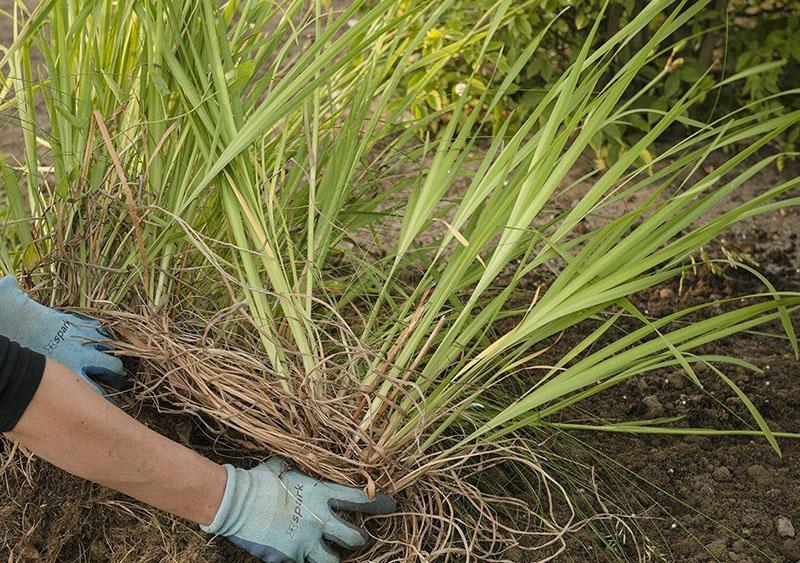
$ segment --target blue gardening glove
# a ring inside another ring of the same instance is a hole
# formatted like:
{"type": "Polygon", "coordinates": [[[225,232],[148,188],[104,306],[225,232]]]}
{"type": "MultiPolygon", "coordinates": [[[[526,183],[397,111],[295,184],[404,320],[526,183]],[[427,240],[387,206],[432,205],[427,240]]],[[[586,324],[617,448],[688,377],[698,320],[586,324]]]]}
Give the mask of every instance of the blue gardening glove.
{"type": "Polygon", "coordinates": [[[396,504],[389,496],[378,494],[371,501],[362,490],[314,479],[288,467],[280,458],[275,457],[249,471],[226,465],[228,479],[222,503],[212,523],[201,527],[205,532],[224,536],[238,546],[267,563],[337,563],[339,559],[327,542],[332,542],[345,549],[352,550],[367,545],[369,538],[366,531],[350,524],[336,514],[335,509],[370,514],[388,514],[395,511],[396,504]]]}
{"type": "Polygon", "coordinates": [[[9,275],[0,279],[0,333],[20,345],[55,360],[77,374],[102,395],[107,395],[93,379],[98,380],[116,389],[121,389],[125,383],[125,371],[120,359],[105,353],[110,347],[97,341],[108,341],[108,334],[103,332],[99,321],[45,307],[29,298],[25,293],[17,288],[15,279],[9,275]]]}

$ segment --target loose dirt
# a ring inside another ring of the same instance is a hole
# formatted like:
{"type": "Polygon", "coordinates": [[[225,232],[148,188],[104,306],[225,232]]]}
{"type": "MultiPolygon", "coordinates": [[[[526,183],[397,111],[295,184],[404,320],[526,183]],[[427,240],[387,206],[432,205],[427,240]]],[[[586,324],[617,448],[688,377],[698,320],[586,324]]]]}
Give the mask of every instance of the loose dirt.
{"type": "MultiPolygon", "coordinates": [[[[639,436],[582,432],[578,434],[598,462],[598,481],[613,483],[624,477],[632,479],[628,505],[647,518],[639,521],[655,543],[653,547],[666,561],[800,562],[800,533],[791,538],[784,528],[786,518],[796,526],[800,519],[800,442],[781,439],[782,458],[776,454],[764,438],[675,436],[639,436]]],[[[753,427],[752,418],[731,389],[708,369],[697,372],[706,390],[700,390],[678,370],[660,372],[627,382],[612,393],[599,395],[581,407],[585,411],[604,420],[634,420],[650,417],[686,415],[686,426],[718,428],[753,427]]],[[[763,374],[736,367],[728,367],[725,372],[750,398],[774,431],[797,432],[800,428],[800,368],[787,342],[753,335],[741,335],[703,349],[707,353],[729,355],[750,361],[763,369],[763,374]]],[[[739,226],[727,236],[726,248],[751,255],[779,290],[800,291],[797,233],[800,216],[794,209],[784,214],[779,213],[739,226]]],[[[764,287],[746,270],[726,270],[722,276],[705,271],[685,281],[683,294],[675,283],[638,296],[637,305],[657,317],[707,299],[762,292],[764,287]]],[[[580,561],[604,560],[600,552],[587,557],[575,556],[580,561]]],[[[770,332],[780,333],[780,326],[769,326],[770,332]]]]}

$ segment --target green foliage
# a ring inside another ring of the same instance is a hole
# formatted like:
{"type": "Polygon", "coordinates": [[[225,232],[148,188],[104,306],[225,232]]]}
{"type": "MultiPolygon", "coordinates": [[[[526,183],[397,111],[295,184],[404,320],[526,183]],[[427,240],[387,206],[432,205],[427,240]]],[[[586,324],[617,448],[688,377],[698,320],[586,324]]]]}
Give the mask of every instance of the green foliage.
{"type": "MultiPolygon", "coordinates": [[[[796,77],[800,71],[800,0],[766,0],[756,3],[745,0],[717,0],[655,51],[627,93],[631,112],[624,120],[608,124],[592,142],[599,167],[608,166],[648,131],[691,85],[710,93],[714,84],[735,73],[768,63],[777,64],[709,96],[685,116],[705,120],[753,104],[756,110],[788,103],[768,98],[797,85],[796,77]]],[[[494,96],[530,44],[542,40],[538,48],[502,95],[501,103],[493,107],[490,119],[495,133],[509,117],[512,122],[509,132],[518,127],[575,58],[593,23],[602,16],[597,41],[607,40],[645,6],[644,0],[577,0],[531,0],[511,4],[484,53],[479,42],[468,43],[453,53],[425,90],[417,91],[411,111],[416,119],[436,113],[462,94],[472,97],[466,106],[473,108],[486,90],[494,96]]],[[[494,0],[457,0],[438,25],[427,33],[427,37],[414,56],[422,59],[448,51],[475,31],[487,31],[492,16],[505,2],[494,0]]],[[[614,70],[644,44],[663,21],[658,17],[621,48],[614,70]]],[[[420,68],[405,84],[404,94],[414,91],[417,81],[428,77],[429,68],[420,68]]],[[[790,147],[797,141],[800,129],[794,128],[781,140],[790,147]]],[[[794,96],[793,108],[800,107],[800,97],[794,96]]],[[[436,130],[442,123],[434,120],[430,126],[436,130]]],[[[645,163],[650,156],[649,150],[641,155],[645,163]]]]}

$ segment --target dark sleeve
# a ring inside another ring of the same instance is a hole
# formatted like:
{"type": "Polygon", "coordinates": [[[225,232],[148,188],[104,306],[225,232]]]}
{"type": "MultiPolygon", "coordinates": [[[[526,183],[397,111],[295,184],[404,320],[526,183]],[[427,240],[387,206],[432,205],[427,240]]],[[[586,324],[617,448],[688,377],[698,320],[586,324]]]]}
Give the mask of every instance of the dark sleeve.
{"type": "Polygon", "coordinates": [[[0,335],[0,432],[6,432],[12,430],[22,416],[33,397],[41,381],[45,366],[45,357],[19,345],[0,335]]]}

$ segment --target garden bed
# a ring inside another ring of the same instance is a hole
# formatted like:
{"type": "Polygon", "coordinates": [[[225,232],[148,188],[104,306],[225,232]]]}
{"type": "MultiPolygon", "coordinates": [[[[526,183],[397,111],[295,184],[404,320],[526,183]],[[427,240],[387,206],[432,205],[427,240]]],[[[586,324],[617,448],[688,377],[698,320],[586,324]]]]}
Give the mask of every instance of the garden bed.
{"type": "MultiPolygon", "coordinates": [[[[579,431],[558,441],[556,448],[588,467],[594,466],[602,497],[613,501],[612,513],[638,515],[626,521],[635,534],[621,532],[604,547],[596,534],[578,532],[569,537],[566,561],[614,561],[623,540],[631,560],[636,560],[636,542],[641,554],[650,553],[655,561],[800,561],[800,538],[780,537],[775,525],[781,515],[800,523],[800,443],[782,439],[783,458],[779,458],[762,437],[639,436],[579,431]]],[[[224,562],[252,560],[224,541],[211,539],[188,523],[142,507],[101,487],[90,485],[38,460],[28,461],[18,454],[13,465],[4,471],[0,500],[1,556],[16,561],[127,561],[224,562]]],[[[601,419],[624,415],[633,421],[648,416],[690,414],[689,426],[727,428],[748,420],[746,412],[726,385],[714,377],[703,378],[708,395],[697,389],[678,369],[635,379],[621,385],[616,393],[599,394],[582,405],[581,413],[571,412],[563,418],[589,413],[601,419]]],[[[709,352],[736,355],[765,369],[763,376],[733,369],[728,375],[745,390],[775,431],[796,431],[800,415],[800,370],[788,346],[766,339],[741,334],[709,347],[709,352]]],[[[800,240],[800,211],[791,208],[739,224],[724,237],[726,249],[750,255],[778,289],[800,291],[800,240]]],[[[718,275],[702,269],[686,278],[682,293],[676,282],[639,294],[635,304],[659,316],[704,300],[758,291],[757,281],[743,270],[728,270],[718,275]]],[[[241,460],[241,452],[214,446],[193,417],[160,414],[153,403],[128,404],[129,412],[158,431],[219,460],[241,460]]],[[[771,167],[751,181],[745,193],[754,193],[763,185],[775,184],[777,172],[771,167]]],[[[597,510],[594,490],[575,501],[597,510]]],[[[509,556],[527,562],[529,555],[512,551],[509,556]]],[[[792,165],[780,175],[798,174],[797,165],[792,165]]],[[[568,337],[578,341],[585,335],[575,332],[568,337]]],[[[719,244],[708,252],[720,253],[719,244]]]]}

